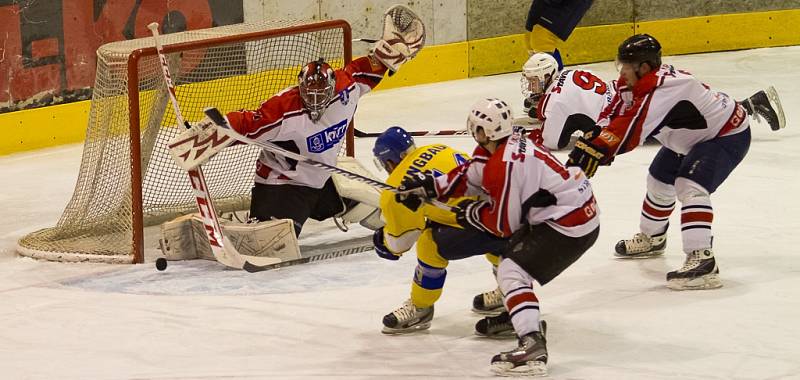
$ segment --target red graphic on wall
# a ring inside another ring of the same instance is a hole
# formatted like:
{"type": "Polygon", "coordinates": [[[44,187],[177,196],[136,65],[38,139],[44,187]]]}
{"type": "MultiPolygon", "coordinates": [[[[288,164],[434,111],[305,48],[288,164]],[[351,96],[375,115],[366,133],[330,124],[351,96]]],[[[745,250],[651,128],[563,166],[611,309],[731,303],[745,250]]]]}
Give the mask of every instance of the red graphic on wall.
{"type": "Polygon", "coordinates": [[[149,36],[146,25],[154,21],[159,22],[163,33],[206,28],[243,22],[243,0],[97,0],[85,1],[63,0],[0,0],[0,106],[0,113],[90,98],[95,74],[97,48],[105,43],[149,36]]]}

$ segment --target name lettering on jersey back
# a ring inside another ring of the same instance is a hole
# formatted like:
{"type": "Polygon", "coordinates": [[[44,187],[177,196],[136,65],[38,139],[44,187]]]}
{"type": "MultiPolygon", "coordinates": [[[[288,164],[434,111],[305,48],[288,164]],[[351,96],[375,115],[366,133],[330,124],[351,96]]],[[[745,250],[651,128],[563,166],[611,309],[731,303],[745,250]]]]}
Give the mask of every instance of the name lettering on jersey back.
{"type": "Polygon", "coordinates": [[[314,153],[321,153],[336,146],[346,134],[348,126],[348,120],[346,119],[317,133],[308,137],[307,140],[307,147],[309,152],[314,153]]]}
{"type": "Polygon", "coordinates": [[[516,151],[512,151],[510,156],[511,160],[515,161],[524,162],[525,158],[525,154],[527,146],[527,139],[523,138],[524,127],[520,126],[514,126],[512,134],[509,138],[508,143],[508,147],[517,147],[516,151]]]}
{"type": "MultiPolygon", "coordinates": [[[[427,148],[424,152],[420,153],[418,157],[412,161],[406,172],[407,179],[416,173],[422,172],[424,167],[433,159],[436,154],[448,148],[443,145],[435,145],[427,148]]],[[[433,170],[434,176],[444,174],[439,171],[433,170]]]]}

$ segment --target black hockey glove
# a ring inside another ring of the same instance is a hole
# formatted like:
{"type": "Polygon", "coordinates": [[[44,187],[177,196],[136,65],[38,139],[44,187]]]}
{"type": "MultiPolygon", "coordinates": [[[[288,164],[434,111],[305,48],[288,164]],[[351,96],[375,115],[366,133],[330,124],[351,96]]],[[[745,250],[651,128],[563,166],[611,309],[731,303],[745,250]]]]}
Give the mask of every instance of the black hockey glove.
{"type": "Polygon", "coordinates": [[[469,229],[478,230],[484,232],[488,232],[483,226],[480,221],[480,216],[479,212],[480,208],[487,204],[487,202],[473,199],[467,199],[458,203],[457,207],[455,211],[456,215],[456,222],[465,229],[469,229]]]}
{"type": "Polygon", "coordinates": [[[590,126],[583,131],[583,137],[587,140],[591,140],[599,135],[602,129],[598,126],[596,124],[590,126]]]}
{"type": "Polygon", "coordinates": [[[598,167],[606,158],[606,154],[602,149],[583,137],[579,137],[573,149],[570,153],[566,166],[576,166],[582,169],[588,178],[591,178],[596,172],[598,167]]]}
{"type": "Polygon", "coordinates": [[[400,255],[396,255],[390,250],[386,246],[384,240],[384,231],[383,227],[382,227],[374,231],[373,238],[373,242],[375,251],[378,256],[385,259],[395,261],[399,259],[400,255]]]}
{"type": "Polygon", "coordinates": [[[398,192],[395,196],[396,201],[404,205],[412,211],[416,211],[421,205],[424,199],[436,198],[438,195],[436,191],[433,174],[419,172],[406,177],[398,188],[398,192]]]}

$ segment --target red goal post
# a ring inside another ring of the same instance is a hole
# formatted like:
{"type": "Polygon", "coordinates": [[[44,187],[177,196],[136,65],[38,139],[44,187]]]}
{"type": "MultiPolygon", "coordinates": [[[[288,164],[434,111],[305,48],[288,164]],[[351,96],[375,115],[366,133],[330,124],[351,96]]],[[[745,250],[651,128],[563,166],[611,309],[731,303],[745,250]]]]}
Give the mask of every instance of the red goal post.
{"type": "MultiPolygon", "coordinates": [[[[146,249],[155,249],[157,237],[146,237],[147,227],[196,210],[187,175],[172,162],[166,149],[166,141],[181,131],[167,102],[166,88],[152,37],[107,44],[98,49],[98,65],[81,168],[73,195],[57,225],[25,235],[18,243],[17,250],[21,255],[57,261],[80,261],[122,263],[143,263],[146,249]]],[[[351,29],[345,20],[319,22],[281,21],[241,24],[162,35],[164,52],[168,58],[178,100],[187,122],[200,120],[203,107],[214,106],[225,112],[243,108],[252,109],[282,89],[295,84],[300,67],[322,56],[335,68],[340,68],[352,60],[351,29]]],[[[255,161],[260,149],[250,146],[228,147],[203,166],[218,212],[247,208],[253,179],[255,161]]],[[[347,133],[343,154],[354,155],[352,126],[347,133]]]]}

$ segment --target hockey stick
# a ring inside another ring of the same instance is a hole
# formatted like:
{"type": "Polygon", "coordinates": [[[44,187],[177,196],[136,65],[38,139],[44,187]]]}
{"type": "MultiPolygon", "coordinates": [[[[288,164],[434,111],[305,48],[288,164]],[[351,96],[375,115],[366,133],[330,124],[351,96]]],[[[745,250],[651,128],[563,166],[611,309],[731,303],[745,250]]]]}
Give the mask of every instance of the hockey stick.
{"type": "Polygon", "coordinates": [[[356,240],[339,243],[330,244],[311,251],[312,253],[306,257],[274,263],[273,264],[259,265],[253,264],[247,261],[244,264],[243,269],[251,273],[259,272],[318,261],[336,258],[367,251],[374,249],[372,242],[372,236],[360,238],[356,240]],[[316,251],[324,251],[323,253],[317,254],[312,254],[316,251]]]}
{"type": "MultiPolygon", "coordinates": [[[[469,136],[470,132],[465,129],[460,130],[442,130],[420,131],[407,131],[408,134],[414,137],[448,136],[469,136]]],[[[513,121],[515,125],[520,125],[526,127],[526,132],[530,132],[532,130],[540,127],[541,123],[536,120],[532,122],[530,118],[517,118],[513,121]]],[[[378,137],[382,134],[379,132],[364,132],[354,128],[354,137],[363,138],[378,137]]]]}
{"type": "MultiPolygon", "coordinates": [[[[340,168],[336,166],[323,163],[294,152],[287,150],[269,142],[263,142],[252,139],[240,134],[230,126],[225,118],[217,108],[206,108],[204,111],[209,118],[221,128],[225,130],[225,134],[229,135],[239,141],[249,144],[258,146],[287,158],[295,160],[324,170],[333,174],[338,174],[350,179],[364,183],[382,190],[388,190],[397,193],[398,189],[383,182],[372,179],[340,168]]],[[[450,211],[455,211],[453,207],[434,199],[426,199],[425,201],[430,203],[437,207],[450,211]]]]}
{"type": "Polygon", "coordinates": [[[357,39],[352,39],[353,42],[360,42],[371,43],[375,43],[380,40],[379,39],[365,38],[355,38],[357,39]]]}
{"type": "MultiPolygon", "coordinates": [[[[459,135],[468,136],[469,132],[466,130],[446,130],[442,131],[407,131],[409,135],[416,137],[423,136],[448,136],[459,135]]],[[[354,128],[354,136],[359,138],[374,137],[378,137],[382,133],[364,132],[354,128]]]]}
{"type": "MultiPolygon", "coordinates": [[[[217,261],[228,267],[241,269],[246,261],[233,246],[229,244],[222,232],[208,187],[202,169],[198,167],[188,171],[189,179],[195,195],[195,200],[205,228],[213,254],[217,261]]],[[[183,118],[179,108],[174,87],[169,70],[168,63],[159,38],[158,23],[154,22],[148,25],[154,39],[171,103],[175,113],[177,123],[186,127],[187,129],[192,127],[183,118]]]]}

